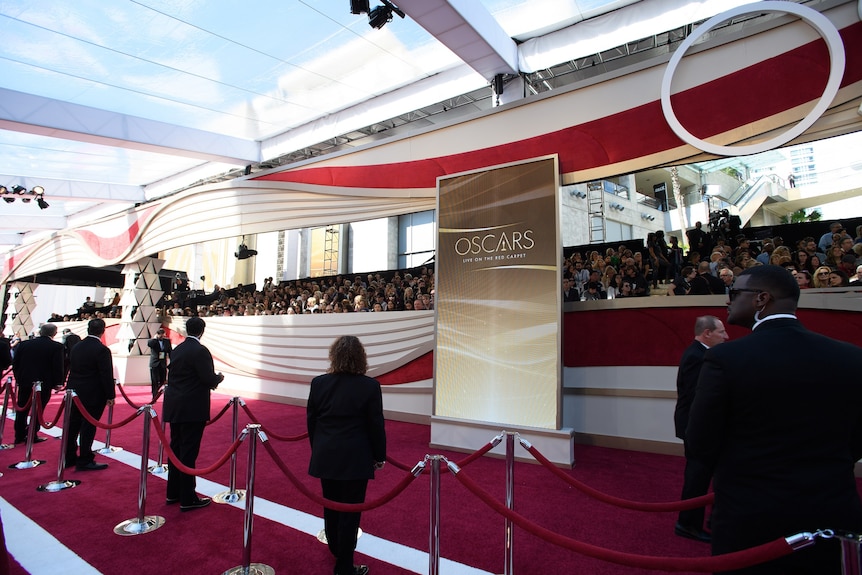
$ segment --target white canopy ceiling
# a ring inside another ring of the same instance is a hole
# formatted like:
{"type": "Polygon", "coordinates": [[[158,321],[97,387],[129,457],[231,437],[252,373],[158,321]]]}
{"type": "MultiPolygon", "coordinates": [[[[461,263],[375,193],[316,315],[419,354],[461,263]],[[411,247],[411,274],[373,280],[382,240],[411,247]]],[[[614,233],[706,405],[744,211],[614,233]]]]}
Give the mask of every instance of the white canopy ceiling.
{"type": "Polygon", "coordinates": [[[25,234],[41,234],[123,209],[217,175],[282,156],[309,145],[488,86],[495,75],[527,73],[706,18],[745,0],[404,0],[394,3],[406,13],[377,30],[370,27],[367,16],[351,14],[349,0],[261,0],[246,4],[226,0],[21,0],[0,2],[0,75],[6,88],[0,89],[0,186],[44,187],[48,207],[41,210],[35,201],[0,202],[0,250],[22,243],[25,234]]]}

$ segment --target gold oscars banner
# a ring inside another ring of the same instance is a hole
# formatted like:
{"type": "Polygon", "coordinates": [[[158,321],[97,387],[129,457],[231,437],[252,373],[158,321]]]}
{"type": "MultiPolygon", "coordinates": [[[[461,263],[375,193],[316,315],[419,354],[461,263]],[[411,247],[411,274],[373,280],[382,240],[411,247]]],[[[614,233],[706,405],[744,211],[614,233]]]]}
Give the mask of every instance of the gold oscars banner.
{"type": "Polygon", "coordinates": [[[438,235],[435,306],[437,313],[437,340],[435,358],[435,416],[552,429],[560,429],[560,317],[561,302],[558,179],[557,157],[553,156],[438,179],[438,235]]]}

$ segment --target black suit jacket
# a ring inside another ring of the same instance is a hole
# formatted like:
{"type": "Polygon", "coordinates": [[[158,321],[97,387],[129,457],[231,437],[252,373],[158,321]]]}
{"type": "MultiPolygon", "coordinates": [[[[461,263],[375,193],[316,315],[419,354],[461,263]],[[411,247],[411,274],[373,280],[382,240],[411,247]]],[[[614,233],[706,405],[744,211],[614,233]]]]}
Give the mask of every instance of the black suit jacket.
{"type": "Polygon", "coordinates": [[[312,379],[307,408],[307,425],[312,451],[308,474],[323,479],[350,480],[369,479],[374,477],[374,463],[385,461],[386,445],[381,387],[378,381],[363,374],[323,374],[312,379]]]}
{"type": "Polygon", "coordinates": [[[696,340],[686,348],[681,358],[677,376],[677,391],[678,397],[674,413],[675,436],[684,440],[686,436],[686,428],[688,424],[690,408],[694,399],[704,355],[707,349],[703,344],[696,340]]]}
{"type": "Polygon", "coordinates": [[[100,403],[115,398],[115,389],[111,351],[96,336],[87,336],[79,343],[73,347],[70,353],[70,370],[66,388],[75,390],[83,403],[87,404],[100,403]]]}
{"type": "Polygon", "coordinates": [[[745,548],[799,532],[828,527],[858,532],[862,529],[862,509],[854,475],[854,464],[862,455],[862,390],[857,373],[862,361],[862,348],[810,332],[794,319],[768,320],[746,337],[717,346],[706,352],[687,429],[687,440],[693,455],[714,466],[713,553],[720,553],[745,548]]]}
{"type": "Polygon", "coordinates": [[[208,349],[193,337],[188,337],[172,351],[163,407],[163,419],[168,422],[177,423],[207,422],[210,418],[210,391],[216,388],[222,379],[215,371],[212,356],[208,349]]]}
{"type": "Polygon", "coordinates": [[[12,365],[11,347],[10,340],[0,334],[0,373],[12,365]]]}
{"type": "Polygon", "coordinates": [[[34,381],[41,381],[43,390],[61,386],[64,380],[64,349],[61,343],[57,342],[46,336],[40,336],[30,340],[24,340],[17,346],[13,361],[13,371],[17,384],[21,388],[32,388],[34,381]]]}
{"type": "Polygon", "coordinates": [[[166,338],[160,340],[157,338],[148,339],[148,346],[150,350],[150,354],[149,367],[156,367],[167,364],[167,357],[171,355],[172,351],[172,346],[170,340],[166,338]],[[162,351],[166,354],[164,358],[159,358],[162,351]]]}

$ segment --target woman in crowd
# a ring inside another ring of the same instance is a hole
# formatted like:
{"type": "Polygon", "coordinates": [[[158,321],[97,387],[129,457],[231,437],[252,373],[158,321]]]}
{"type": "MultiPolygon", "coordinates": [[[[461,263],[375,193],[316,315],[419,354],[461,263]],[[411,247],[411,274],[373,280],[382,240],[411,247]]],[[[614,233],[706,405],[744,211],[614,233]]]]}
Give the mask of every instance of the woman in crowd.
{"type": "MultiPolygon", "coordinates": [[[[603,287],[604,291],[608,291],[611,287],[615,285],[614,281],[617,275],[615,268],[609,265],[606,265],[601,280],[603,287]]],[[[613,298],[608,297],[609,300],[613,298]]]]}
{"type": "Polygon", "coordinates": [[[834,244],[828,249],[826,260],[823,264],[833,269],[839,269],[844,254],[842,249],[838,245],[834,244]]]}
{"type": "Polygon", "coordinates": [[[814,274],[812,278],[813,282],[813,287],[820,288],[829,287],[829,277],[831,270],[828,266],[821,266],[816,269],[814,274]]]}
{"type": "Polygon", "coordinates": [[[846,273],[841,270],[832,270],[829,275],[828,283],[829,281],[828,287],[846,287],[850,285],[849,279],[846,273]]]}
{"type": "Polygon", "coordinates": [[[684,266],[681,271],[680,276],[676,277],[668,286],[667,296],[672,296],[687,295],[691,290],[690,281],[695,277],[697,272],[693,266],[684,266]]]}
{"type": "Polygon", "coordinates": [[[798,269],[805,270],[809,272],[809,274],[813,273],[813,270],[810,266],[810,258],[808,253],[804,250],[798,250],[795,254],[795,259],[798,269]]]}

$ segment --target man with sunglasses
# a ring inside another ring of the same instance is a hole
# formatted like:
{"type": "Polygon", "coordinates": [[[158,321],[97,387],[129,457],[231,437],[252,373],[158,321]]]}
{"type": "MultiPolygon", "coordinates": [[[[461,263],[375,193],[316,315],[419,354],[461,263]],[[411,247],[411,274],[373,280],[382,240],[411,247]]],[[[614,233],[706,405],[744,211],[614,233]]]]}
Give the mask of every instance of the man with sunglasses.
{"type": "MultiPolygon", "coordinates": [[[[799,533],[824,528],[862,533],[862,507],[854,476],[854,464],[862,455],[862,390],[856,372],[862,363],[862,348],[808,331],[795,317],[800,290],[792,275],[780,266],[758,266],[742,271],[728,291],[728,323],[752,329],[752,334],[706,351],[685,437],[693,455],[714,466],[713,482],[715,499],[712,521],[712,553],[721,554],[746,549],[799,533]],[[830,377],[824,381],[821,366],[830,365],[830,377]],[[816,357],[816,362],[798,359],[816,357]]],[[[840,574],[840,547],[835,539],[818,543],[777,560],[732,572],[740,574],[840,574]]]]}

